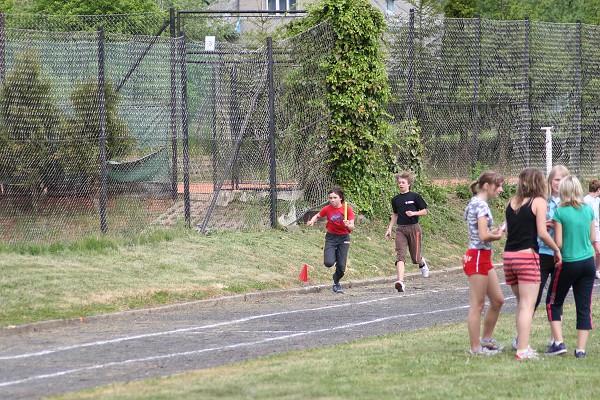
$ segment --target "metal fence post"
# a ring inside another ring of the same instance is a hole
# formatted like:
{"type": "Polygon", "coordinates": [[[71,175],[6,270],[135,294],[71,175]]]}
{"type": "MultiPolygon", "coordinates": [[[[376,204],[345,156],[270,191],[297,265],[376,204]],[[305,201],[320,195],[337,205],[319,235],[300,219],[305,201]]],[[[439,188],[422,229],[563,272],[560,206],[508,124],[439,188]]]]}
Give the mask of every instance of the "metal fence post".
{"type": "Polygon", "coordinates": [[[276,175],[276,155],[275,132],[275,121],[274,98],[275,94],[274,83],[274,69],[273,50],[272,37],[267,37],[267,44],[268,70],[268,99],[269,121],[269,143],[270,165],[270,215],[271,227],[276,227],[277,219],[277,198],[276,175]]]}
{"type": "Polygon", "coordinates": [[[5,15],[2,11],[0,14],[0,84],[3,85],[6,83],[6,40],[5,19],[5,15]]]}
{"type": "Polygon", "coordinates": [[[98,88],[100,133],[99,142],[99,164],[100,162],[99,186],[100,229],[104,235],[108,230],[106,213],[107,203],[107,150],[106,146],[107,132],[106,112],[105,93],[105,76],[104,65],[105,61],[104,46],[104,30],[100,26],[98,34],[98,88]]]}
{"type": "Polygon", "coordinates": [[[524,112],[525,116],[522,128],[522,138],[524,155],[525,167],[530,167],[530,155],[531,121],[531,84],[529,76],[530,74],[530,65],[531,61],[530,52],[530,39],[531,29],[529,16],[524,21],[525,32],[524,39],[524,78],[525,82],[524,89],[524,97],[526,102],[524,112]]]}
{"type": "Polygon", "coordinates": [[[170,81],[171,89],[170,112],[171,148],[172,146],[172,164],[171,185],[172,199],[176,200],[178,195],[177,144],[177,125],[176,121],[177,117],[177,96],[176,73],[176,65],[177,61],[176,56],[176,45],[175,16],[175,12],[173,7],[169,8],[170,18],[170,81]]]}
{"type": "Polygon", "coordinates": [[[480,72],[480,67],[481,25],[481,19],[478,15],[475,20],[474,44],[473,65],[473,92],[472,113],[473,135],[471,154],[471,172],[474,173],[476,168],[476,164],[478,159],[479,147],[479,94],[480,72]]]}
{"type": "Polygon", "coordinates": [[[581,88],[582,86],[582,30],[581,21],[577,20],[576,25],[575,69],[574,96],[575,100],[574,119],[574,124],[575,148],[577,156],[575,162],[575,175],[580,175],[582,149],[581,126],[582,92],[581,88]]]}
{"type": "Polygon", "coordinates": [[[184,212],[186,224],[188,228],[191,227],[190,195],[189,178],[189,143],[188,120],[187,87],[187,74],[186,63],[187,59],[186,54],[185,36],[184,32],[180,32],[181,42],[181,98],[182,120],[182,134],[183,156],[184,203],[184,212]]]}
{"type": "Polygon", "coordinates": [[[410,8],[409,32],[408,55],[408,108],[407,112],[408,116],[408,120],[411,121],[414,119],[414,102],[415,98],[414,94],[415,76],[415,53],[414,49],[415,31],[415,10],[410,8]]]}

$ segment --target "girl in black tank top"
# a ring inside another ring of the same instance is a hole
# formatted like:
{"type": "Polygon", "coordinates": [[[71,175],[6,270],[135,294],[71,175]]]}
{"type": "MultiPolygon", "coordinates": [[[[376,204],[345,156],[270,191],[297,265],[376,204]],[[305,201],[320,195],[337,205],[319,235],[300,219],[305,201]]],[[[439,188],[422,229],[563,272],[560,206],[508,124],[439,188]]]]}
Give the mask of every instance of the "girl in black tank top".
{"type": "Polygon", "coordinates": [[[507,240],[503,260],[506,284],[510,286],[517,300],[516,317],[517,339],[516,345],[517,351],[515,358],[519,360],[525,359],[538,358],[537,353],[529,347],[529,340],[536,301],[541,279],[539,265],[539,257],[537,253],[537,235],[546,244],[555,251],[555,258],[558,263],[562,260],[560,250],[546,230],[546,216],[547,204],[544,198],[546,190],[546,184],[543,174],[537,168],[526,168],[520,173],[516,193],[507,206],[505,214],[507,222],[507,240]]]}
{"type": "Polygon", "coordinates": [[[527,249],[532,249],[537,252],[538,249],[537,236],[536,216],[532,209],[533,197],[527,203],[520,207],[517,214],[509,202],[505,212],[505,216],[507,223],[507,240],[505,244],[505,251],[517,251],[527,249]]]}

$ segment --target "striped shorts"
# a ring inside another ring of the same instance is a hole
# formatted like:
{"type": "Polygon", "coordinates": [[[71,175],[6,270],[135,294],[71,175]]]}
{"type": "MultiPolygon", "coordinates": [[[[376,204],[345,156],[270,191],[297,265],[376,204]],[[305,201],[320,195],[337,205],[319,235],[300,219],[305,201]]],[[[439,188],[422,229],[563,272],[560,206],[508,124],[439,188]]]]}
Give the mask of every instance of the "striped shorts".
{"type": "Polygon", "coordinates": [[[541,281],[539,261],[539,255],[533,251],[529,252],[511,252],[505,251],[503,257],[504,271],[506,283],[508,285],[521,284],[539,284],[541,281]]]}

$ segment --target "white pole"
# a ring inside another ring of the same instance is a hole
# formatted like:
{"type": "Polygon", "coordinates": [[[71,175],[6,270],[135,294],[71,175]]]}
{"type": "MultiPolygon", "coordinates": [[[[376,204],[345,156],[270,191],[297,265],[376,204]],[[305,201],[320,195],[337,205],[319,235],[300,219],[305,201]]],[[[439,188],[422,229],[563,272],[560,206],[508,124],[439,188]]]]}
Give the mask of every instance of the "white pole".
{"type": "Polygon", "coordinates": [[[546,131],[545,138],[546,160],[546,172],[548,176],[550,172],[551,171],[553,162],[552,157],[553,159],[552,150],[552,132],[553,126],[549,126],[551,127],[542,127],[541,129],[546,131]]]}

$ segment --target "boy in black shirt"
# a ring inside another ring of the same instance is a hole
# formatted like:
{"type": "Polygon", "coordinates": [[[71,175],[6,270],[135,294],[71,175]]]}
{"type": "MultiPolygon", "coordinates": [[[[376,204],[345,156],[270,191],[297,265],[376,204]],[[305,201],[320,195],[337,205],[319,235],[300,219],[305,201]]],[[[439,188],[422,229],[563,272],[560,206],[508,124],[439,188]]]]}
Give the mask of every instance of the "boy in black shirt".
{"type": "Polygon", "coordinates": [[[425,260],[421,254],[421,241],[422,232],[418,220],[419,216],[427,215],[427,205],[423,198],[418,194],[409,190],[414,180],[413,174],[409,172],[399,172],[395,177],[401,194],[396,195],[392,200],[392,206],[393,212],[390,223],[385,235],[387,239],[392,237],[392,230],[397,223],[395,238],[396,262],[398,280],[395,283],[395,288],[400,292],[405,292],[404,277],[405,260],[407,249],[409,252],[413,263],[419,265],[423,277],[429,277],[429,269],[425,260]]]}

